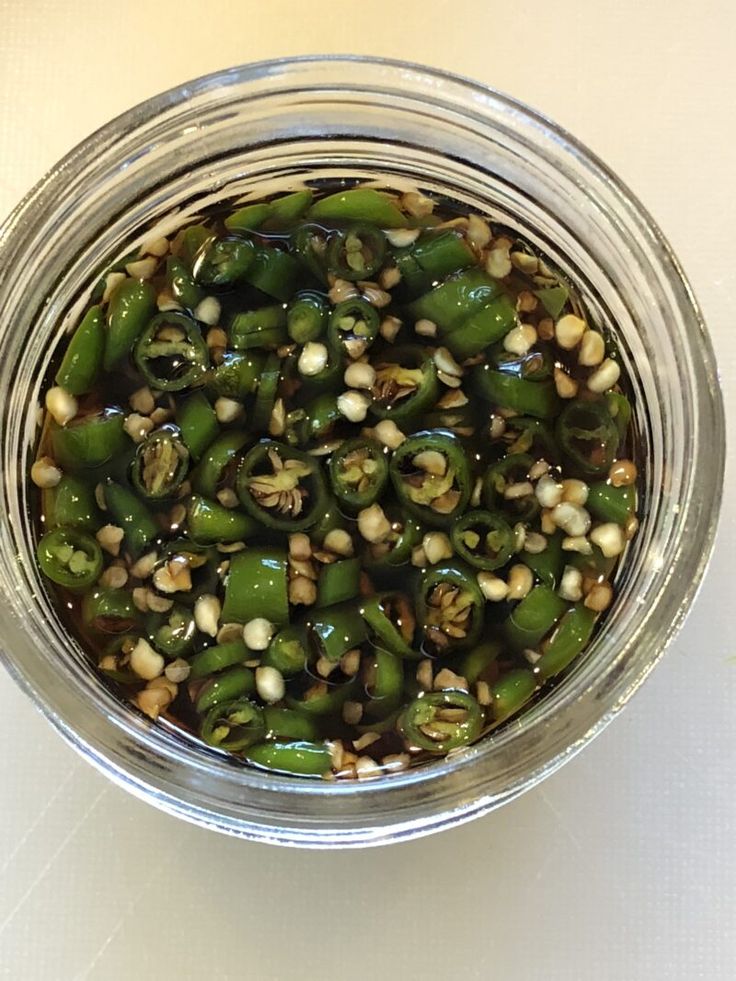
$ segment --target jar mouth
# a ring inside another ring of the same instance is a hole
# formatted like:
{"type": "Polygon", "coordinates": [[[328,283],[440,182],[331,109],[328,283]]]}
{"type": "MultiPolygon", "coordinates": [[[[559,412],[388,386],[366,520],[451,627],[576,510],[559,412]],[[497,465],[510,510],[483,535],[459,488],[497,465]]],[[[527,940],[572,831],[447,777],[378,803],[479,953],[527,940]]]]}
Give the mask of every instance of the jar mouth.
{"type": "Polygon", "coordinates": [[[266,61],[209,75],[164,93],[119,116],[70,153],[29,193],[0,230],[0,335],[6,356],[0,369],[4,505],[0,523],[0,585],[8,612],[0,637],[10,671],[61,733],[109,777],[159,807],[206,826],[255,839],[320,847],[375,844],[429,833],[482,814],[538,782],[577,752],[618,713],[657,661],[694,599],[714,541],[725,459],[723,407],[705,326],[681,268],[654,221],[612,172],[574,138],[538,113],[478,83],[411,63],[353,57],[311,57],[266,61]],[[637,372],[638,425],[648,468],[642,528],[619,578],[620,597],[593,645],[568,678],[513,725],[447,759],[372,782],[325,784],[248,770],[162,727],[153,728],[107,691],[63,632],[35,571],[24,467],[35,436],[33,405],[52,350],[67,324],[71,326],[97,267],[151,224],[173,227],[205,201],[246,193],[268,181],[286,184],[316,173],[363,175],[445,189],[494,218],[513,221],[579,283],[590,308],[618,337],[624,359],[637,372]]]}

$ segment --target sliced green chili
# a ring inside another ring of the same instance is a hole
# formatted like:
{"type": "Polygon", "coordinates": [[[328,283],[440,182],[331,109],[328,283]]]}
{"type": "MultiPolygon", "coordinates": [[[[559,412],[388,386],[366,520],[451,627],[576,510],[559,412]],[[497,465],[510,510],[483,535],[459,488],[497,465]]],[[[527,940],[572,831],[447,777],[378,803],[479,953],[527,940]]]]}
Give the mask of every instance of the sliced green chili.
{"type": "Polygon", "coordinates": [[[256,251],[252,242],[239,238],[212,239],[199,250],[193,264],[193,274],[196,282],[208,288],[229,288],[244,280],[254,261],[256,251]]]}
{"type": "Polygon", "coordinates": [[[246,750],[245,755],[250,762],[274,771],[309,776],[320,776],[330,771],[331,765],[331,754],[325,744],[304,740],[288,741],[266,742],[251,746],[246,750]]]}
{"type": "Polygon", "coordinates": [[[237,478],[237,492],[243,506],[250,515],[263,523],[264,527],[284,531],[297,531],[306,529],[315,523],[321,515],[326,496],[324,478],[317,459],[298,450],[270,440],[261,440],[248,452],[241,463],[237,478]]]}
{"type": "Polygon", "coordinates": [[[480,735],[483,722],[483,712],[477,701],[466,692],[453,690],[440,691],[423,693],[413,700],[402,712],[397,727],[409,744],[433,753],[445,754],[451,750],[470,743],[480,735]]]}
{"type": "Polygon", "coordinates": [[[275,248],[264,247],[256,249],[253,259],[244,275],[244,279],[262,292],[281,301],[288,301],[295,291],[299,279],[300,269],[298,261],[288,253],[275,248]]]}
{"type": "Polygon", "coordinates": [[[456,560],[448,560],[425,571],[420,583],[417,601],[417,622],[423,638],[423,651],[440,654],[476,644],[482,631],[485,600],[478,585],[475,570],[456,560]]]}
{"type": "Polygon", "coordinates": [[[380,496],[388,481],[388,459],[382,445],[375,440],[360,437],[345,441],[332,455],[329,465],[331,488],[337,499],[350,513],[356,513],[374,502],[380,496]]]}
{"type": "Polygon", "coordinates": [[[206,648],[195,655],[190,662],[190,679],[195,680],[210,676],[236,666],[243,666],[245,661],[249,659],[250,653],[243,640],[235,640],[206,648]]]}
{"type": "Polygon", "coordinates": [[[196,392],[177,406],[176,419],[181,433],[182,439],[194,460],[199,460],[204,452],[217,436],[220,429],[214,409],[204,394],[200,392],[196,392]]]}
{"type": "Polygon", "coordinates": [[[254,408],[251,419],[251,429],[257,433],[267,434],[281,376],[282,360],[273,352],[268,357],[259,380],[254,408]]]}
{"type": "Polygon", "coordinates": [[[191,653],[196,633],[196,626],[192,611],[181,604],[175,603],[171,610],[161,617],[157,617],[158,622],[152,623],[149,633],[151,642],[155,648],[168,658],[175,658],[187,656],[191,653]]]}
{"type": "Polygon", "coordinates": [[[419,657],[419,653],[413,648],[413,641],[416,625],[415,613],[407,596],[399,592],[390,592],[379,595],[371,596],[362,602],[361,613],[368,626],[372,638],[377,645],[398,656],[411,659],[419,657]]]}
{"type": "Polygon", "coordinates": [[[492,700],[490,709],[496,722],[502,722],[516,713],[533,697],[537,687],[536,675],[531,670],[523,669],[515,669],[502,676],[493,686],[491,690],[491,696],[492,700]]]}
{"type": "Polygon", "coordinates": [[[275,624],[286,624],[289,619],[287,584],[287,555],[282,549],[267,547],[253,547],[237,553],[232,557],[226,581],[225,596],[222,613],[223,622],[238,622],[245,623],[255,618],[262,617],[275,624]]]}
{"type": "Polygon", "coordinates": [[[377,309],[361,297],[340,302],[334,308],[330,316],[327,330],[328,344],[334,350],[345,350],[353,359],[363,353],[373,342],[378,334],[380,319],[377,309]]]}
{"type": "Polygon", "coordinates": [[[104,371],[111,371],[124,357],[130,353],[137,339],[156,310],[156,290],[150,283],[127,278],[113,290],[108,304],[107,317],[107,331],[103,361],[104,371]]]}
{"type": "Polygon", "coordinates": [[[259,528],[257,522],[251,517],[237,510],[225,507],[216,502],[197,495],[193,495],[189,498],[187,516],[187,527],[188,535],[195,544],[206,545],[221,543],[230,543],[247,540],[257,534],[259,528]]]}
{"type": "Polygon", "coordinates": [[[247,440],[247,434],[241,431],[229,431],[222,434],[208,446],[191,478],[193,487],[196,492],[207,498],[213,498],[223,486],[231,484],[239,461],[239,455],[247,440]]]}
{"type": "Polygon", "coordinates": [[[569,298],[569,292],[566,287],[559,285],[558,286],[542,288],[534,291],[534,295],[539,299],[548,315],[554,319],[558,319],[567,303],[569,298]]]}
{"type": "Polygon", "coordinates": [[[482,479],[481,498],[486,508],[490,510],[502,510],[507,513],[516,521],[529,521],[539,512],[539,504],[534,494],[533,488],[529,481],[528,473],[534,462],[531,456],[524,454],[510,454],[488,467],[482,479]],[[520,493],[507,498],[506,493],[510,487],[520,488],[520,493]],[[527,493],[521,493],[521,488],[525,489],[527,493]]]}
{"type": "Polygon", "coordinates": [[[562,543],[564,536],[562,532],[558,531],[546,538],[547,544],[544,550],[537,553],[533,553],[523,550],[518,554],[518,558],[531,569],[542,584],[554,589],[558,587],[563,571],[565,563],[565,554],[562,549],[562,543]]]}
{"type": "Polygon", "coordinates": [[[326,259],[328,271],[338,278],[349,281],[369,280],[382,266],[386,249],[386,240],[381,230],[374,225],[358,223],[336,231],[329,237],[326,259]]]}
{"type": "Polygon", "coordinates": [[[403,662],[401,658],[390,652],[376,647],[367,666],[366,677],[366,690],[370,698],[365,704],[364,710],[366,715],[378,718],[385,717],[396,710],[401,701],[403,680],[403,662]]]}
{"type": "Polygon", "coordinates": [[[454,434],[438,430],[429,430],[417,433],[404,440],[392,455],[389,467],[390,476],[398,498],[408,512],[420,520],[434,526],[447,527],[463,512],[468,502],[472,488],[468,461],[464,446],[454,434]]]}
{"type": "Polygon", "coordinates": [[[95,532],[103,523],[92,486],[72,474],[65,474],[57,486],[44,492],[44,514],[46,527],[62,526],[82,528],[87,531],[95,532]]]}
{"type": "Polygon", "coordinates": [[[515,540],[512,528],[500,513],[481,510],[474,510],[465,513],[452,525],[451,538],[454,549],[458,556],[473,567],[485,570],[495,570],[506,564],[515,552],[515,540]]]}
{"type": "Polygon", "coordinates": [[[439,386],[435,362],[425,350],[415,346],[404,346],[386,351],[375,363],[376,378],[372,391],[373,401],[369,411],[379,418],[390,418],[400,426],[409,420],[416,419],[438,400],[439,386]]]}
{"type": "Polygon", "coordinates": [[[302,344],[318,339],[325,332],[328,315],[328,309],[325,299],[321,294],[311,291],[303,291],[294,297],[287,308],[286,317],[288,335],[295,343],[302,344]]]}
{"type": "Polygon", "coordinates": [[[114,523],[124,531],[126,546],[134,558],[138,557],[159,534],[159,529],[153,517],[145,506],[132,491],[109,478],[104,485],[105,503],[114,523]]]}
{"type": "Polygon", "coordinates": [[[123,452],[130,443],[124,428],[124,414],[118,408],[108,408],[96,413],[77,417],[64,427],[60,427],[54,424],[50,427],[51,441],[54,459],[66,470],[92,469],[100,466],[123,452]]]}
{"type": "Polygon", "coordinates": [[[635,514],[636,504],[636,492],[634,486],[625,486],[615,487],[606,481],[591,483],[585,507],[596,518],[605,522],[613,522],[623,525],[635,514]]]}
{"type": "Polygon", "coordinates": [[[471,389],[480,397],[502,408],[512,410],[518,413],[544,419],[551,418],[558,414],[561,403],[553,381],[530,381],[495,369],[486,363],[473,368],[470,377],[471,389]]]}
{"type": "Polygon", "coordinates": [[[359,594],[361,568],[359,558],[347,558],[323,566],[321,570],[317,584],[317,607],[325,607],[355,598],[359,594]]]}
{"type": "Polygon", "coordinates": [[[608,471],[615,458],[619,442],[619,433],[615,422],[609,413],[605,398],[595,401],[574,400],[567,403],[557,419],[556,432],[560,448],[567,459],[582,475],[597,474],[608,471]]]}
{"type": "Polygon", "coordinates": [[[354,603],[344,603],[312,611],[310,615],[309,626],[309,634],[319,655],[331,661],[337,661],[348,651],[359,647],[367,639],[367,627],[354,603]]]}
{"type": "Polygon", "coordinates": [[[354,188],[329,195],[315,202],[307,213],[308,218],[315,221],[341,222],[352,221],[370,222],[381,228],[401,228],[407,226],[407,219],[395,204],[389,195],[370,188],[354,188]]]}
{"type": "Polygon", "coordinates": [[[221,362],[214,370],[209,373],[207,384],[209,388],[215,396],[222,396],[236,400],[242,400],[255,391],[265,360],[265,354],[261,351],[254,350],[245,352],[225,352],[221,362]]]}
{"type": "Polygon", "coordinates": [[[86,593],[82,602],[82,618],[85,624],[94,630],[109,634],[121,634],[129,632],[136,624],[140,616],[133,603],[131,592],[125,589],[104,587],[98,586],[86,593]]]}
{"type": "Polygon", "coordinates": [[[264,710],[264,715],[266,731],[266,739],[271,740],[297,740],[316,741],[319,734],[318,728],[313,719],[293,709],[271,706],[266,706],[264,710]]]}
{"type": "Polygon", "coordinates": [[[153,501],[173,497],[187,475],[189,465],[189,453],[183,442],[172,429],[165,427],[151,433],[137,448],[131,471],[132,483],[140,495],[153,501]]]}
{"type": "Polygon", "coordinates": [[[288,341],[286,309],[282,304],[268,306],[237,314],[232,318],[229,328],[230,345],[238,351],[244,351],[262,347],[275,347],[288,341]]]}
{"type": "Polygon", "coordinates": [[[98,379],[102,366],[106,342],[106,333],[103,314],[100,307],[96,305],[89,309],[75,331],[67,346],[60,366],[55,376],[55,382],[76,397],[91,391],[98,379]]]}
{"type": "Polygon", "coordinates": [[[555,631],[551,637],[542,656],[535,666],[536,673],[542,680],[546,680],[560,673],[577,657],[590,641],[596,621],[596,614],[581,603],[576,603],[560,621],[555,631]]]}
{"type": "Polygon", "coordinates": [[[265,723],[262,710],[247,698],[237,698],[217,703],[208,711],[201,728],[201,737],[208,745],[231,752],[239,752],[262,740],[265,733],[265,723]]]}
{"type": "Polygon", "coordinates": [[[296,674],[304,670],[308,655],[305,628],[300,625],[287,625],[277,632],[271,640],[267,649],[261,658],[261,664],[275,668],[286,677],[296,674]]]}
{"type": "Polygon", "coordinates": [[[167,259],[166,268],[166,280],[171,294],[174,299],[192,312],[205,296],[204,291],[194,280],[190,272],[182,261],[176,257],[171,256],[167,259]]]}
{"type": "Polygon", "coordinates": [[[154,317],[136,342],[133,354],[138,369],[151,387],[163,391],[176,392],[196,385],[203,377],[209,366],[208,350],[198,324],[184,313],[167,312],[154,317]]]}
{"type": "Polygon", "coordinates": [[[54,582],[68,589],[77,590],[91,586],[98,578],[102,570],[103,561],[100,546],[94,538],[78,527],[59,527],[46,533],[39,541],[36,552],[41,571],[54,582]]]}
{"type": "Polygon", "coordinates": [[[567,604],[548,585],[537,585],[513,609],[503,626],[504,637],[511,650],[519,652],[525,649],[535,649],[538,644],[560,618],[567,608],[567,604]]]}

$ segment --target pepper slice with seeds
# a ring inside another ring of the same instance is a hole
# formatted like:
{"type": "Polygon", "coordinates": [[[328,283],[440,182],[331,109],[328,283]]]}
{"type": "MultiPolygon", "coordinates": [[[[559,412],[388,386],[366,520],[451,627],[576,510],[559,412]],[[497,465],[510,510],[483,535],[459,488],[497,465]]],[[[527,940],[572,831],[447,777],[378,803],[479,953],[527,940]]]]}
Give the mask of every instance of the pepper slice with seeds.
{"type": "Polygon", "coordinates": [[[329,467],[332,490],[338,501],[354,514],[373,503],[381,494],[388,480],[388,461],[384,449],[376,440],[358,437],[342,444],[331,456],[329,467]]]}
{"type": "Polygon", "coordinates": [[[237,479],[237,494],[245,510],[271,529],[294,532],[304,530],[317,522],[322,513],[326,495],[324,478],[317,459],[296,449],[271,440],[263,440],[255,445],[245,456],[239,468],[237,479]]]}
{"type": "Polygon", "coordinates": [[[460,561],[448,561],[429,569],[422,579],[418,593],[417,616],[418,626],[422,633],[422,648],[425,654],[436,656],[475,644],[482,632],[485,601],[477,582],[474,570],[460,561]]]}
{"type": "Polygon", "coordinates": [[[466,452],[461,442],[454,434],[440,430],[428,430],[413,435],[405,440],[393,453],[389,467],[391,477],[397,496],[406,509],[421,521],[437,527],[448,527],[457,515],[462,513],[469,500],[471,489],[470,471],[466,452]]]}
{"type": "Polygon", "coordinates": [[[187,473],[189,465],[189,452],[181,440],[172,429],[164,428],[150,434],[138,447],[131,471],[131,478],[135,487],[143,497],[153,500],[158,500],[172,497],[181,485],[187,473]]]}

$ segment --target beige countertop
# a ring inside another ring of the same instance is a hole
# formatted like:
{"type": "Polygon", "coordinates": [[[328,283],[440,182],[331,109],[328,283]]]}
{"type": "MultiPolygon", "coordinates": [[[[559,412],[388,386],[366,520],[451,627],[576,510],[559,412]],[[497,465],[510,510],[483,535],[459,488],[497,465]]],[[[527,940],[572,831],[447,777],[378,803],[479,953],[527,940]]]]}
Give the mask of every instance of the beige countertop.
{"type": "MultiPolygon", "coordinates": [[[[736,523],[733,447],[717,550],[692,614],[665,659],[626,711],[592,746],[537,789],[495,814],[440,836],[381,850],[327,854],[282,850],[220,837],[165,816],[109,784],[63,744],[3,672],[0,683],[0,976],[20,981],[121,981],[133,978],[293,979],[496,978],[508,981],[728,981],[736,961],[734,783],[736,768],[736,606],[732,597],[736,523]]],[[[503,3],[493,0],[251,2],[0,0],[0,217],[74,143],[130,105],[195,75],[240,62],[301,53],[368,53],[417,60],[472,76],[530,103],[567,127],[602,156],[636,192],[660,222],[688,272],[714,339],[731,419],[736,415],[735,267],[733,260],[736,71],[733,56],[736,10],[730,0],[618,0],[503,3]]]]}

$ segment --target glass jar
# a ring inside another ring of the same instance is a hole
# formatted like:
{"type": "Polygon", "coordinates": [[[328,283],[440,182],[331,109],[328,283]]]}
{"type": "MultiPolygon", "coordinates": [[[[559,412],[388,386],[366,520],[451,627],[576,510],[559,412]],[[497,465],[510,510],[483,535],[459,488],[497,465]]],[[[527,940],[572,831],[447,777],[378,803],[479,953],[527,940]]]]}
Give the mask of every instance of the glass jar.
{"type": "Polygon", "coordinates": [[[649,215],[610,171],[575,139],[532,110],[480,85],[421,66],[367,59],[307,58],[245,66],[195,80],[134,108],[98,131],[57,165],[17,208],[0,231],[0,374],[3,476],[0,533],[1,643],[9,670],[56,728],[79,752],[120,785],[163,809],[197,823],[249,839],[322,847],[377,844],[427,834],[489,811],[537,783],[577,752],[617,714],[656,663],[693,601],[710,552],[716,527],[724,460],[723,410],[710,342],[697,307],[675,257],[649,215]],[[204,205],[249,192],[285,190],[302,179],[318,177],[381,178],[391,185],[449,192],[458,201],[513,228],[549,255],[580,289],[595,320],[614,333],[635,389],[635,413],[644,479],[640,528],[618,576],[616,601],[598,637],[562,683],[499,733],[436,763],[376,780],[338,784],[287,777],[247,768],[135,713],[106,689],[78,646],[63,630],[35,565],[26,476],[35,438],[40,385],[58,341],[75,323],[100,269],[157,229],[167,234],[204,205]]]}

